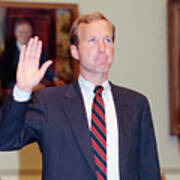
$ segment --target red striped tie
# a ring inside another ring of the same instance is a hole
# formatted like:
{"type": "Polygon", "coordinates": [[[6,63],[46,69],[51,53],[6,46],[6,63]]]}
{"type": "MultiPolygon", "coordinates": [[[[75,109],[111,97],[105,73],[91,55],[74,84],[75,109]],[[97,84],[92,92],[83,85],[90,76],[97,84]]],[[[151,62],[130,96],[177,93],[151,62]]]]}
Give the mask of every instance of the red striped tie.
{"type": "Polygon", "coordinates": [[[92,109],[92,115],[91,134],[91,138],[94,156],[94,160],[95,162],[97,179],[100,180],[105,180],[107,179],[106,158],[106,129],[105,114],[105,110],[104,103],[102,97],[103,86],[96,86],[95,91],[94,89],[95,96],[93,100],[92,109]]]}

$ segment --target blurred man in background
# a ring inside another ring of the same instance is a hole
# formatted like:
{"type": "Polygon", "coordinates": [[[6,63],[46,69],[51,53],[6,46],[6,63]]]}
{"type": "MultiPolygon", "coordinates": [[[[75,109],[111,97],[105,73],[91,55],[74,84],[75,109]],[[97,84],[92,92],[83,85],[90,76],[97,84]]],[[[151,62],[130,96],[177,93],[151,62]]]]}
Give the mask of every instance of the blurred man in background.
{"type": "MultiPolygon", "coordinates": [[[[14,34],[16,41],[5,48],[5,50],[0,61],[0,75],[2,83],[2,89],[7,93],[11,92],[12,88],[13,88],[16,82],[16,72],[19,59],[20,49],[21,51],[22,46],[27,44],[30,38],[33,34],[33,27],[29,20],[22,19],[17,21],[16,22],[14,28],[14,34]]],[[[62,80],[61,82],[57,77],[53,71],[52,67],[49,67],[45,75],[45,79],[55,85],[59,85],[64,84],[62,80]]],[[[47,61],[44,51],[42,51],[40,59],[40,66],[46,61],[47,61]]],[[[38,89],[45,87],[43,86],[46,86],[41,83],[34,88],[35,90],[38,89]]]]}

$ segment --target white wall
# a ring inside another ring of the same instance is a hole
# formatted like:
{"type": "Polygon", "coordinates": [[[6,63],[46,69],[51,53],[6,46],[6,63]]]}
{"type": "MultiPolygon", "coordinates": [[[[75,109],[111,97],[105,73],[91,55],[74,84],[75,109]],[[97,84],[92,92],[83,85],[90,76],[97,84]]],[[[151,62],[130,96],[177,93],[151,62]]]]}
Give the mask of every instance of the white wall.
{"type": "MultiPolygon", "coordinates": [[[[113,21],[117,28],[116,47],[115,59],[112,70],[110,74],[110,79],[120,85],[135,89],[145,94],[149,99],[151,105],[154,122],[157,138],[161,166],[170,173],[173,168],[180,172],[180,155],[177,138],[169,135],[169,128],[168,90],[167,43],[166,0],[150,0],[152,1],[144,0],[98,0],[100,1],[94,0],[89,1],[87,0],[66,0],[67,2],[78,3],[80,14],[82,14],[94,11],[100,11],[102,12],[113,21]]],[[[18,161],[17,154],[13,155],[4,154],[0,153],[0,157],[5,163],[9,157],[12,166],[17,167],[18,161]]],[[[47,2],[65,2],[65,1],[59,0],[48,0],[47,2]]],[[[31,0],[26,2],[45,2],[42,0],[31,0]]],[[[6,167],[1,160],[0,161],[0,168],[6,167]]]]}

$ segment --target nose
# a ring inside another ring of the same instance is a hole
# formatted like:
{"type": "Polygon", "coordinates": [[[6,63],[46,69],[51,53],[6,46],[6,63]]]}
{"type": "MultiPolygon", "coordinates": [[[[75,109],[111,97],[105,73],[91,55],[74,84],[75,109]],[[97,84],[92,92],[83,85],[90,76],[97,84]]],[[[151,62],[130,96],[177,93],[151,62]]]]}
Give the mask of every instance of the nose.
{"type": "Polygon", "coordinates": [[[104,41],[99,41],[98,45],[99,51],[104,52],[105,50],[105,45],[104,41]]]}

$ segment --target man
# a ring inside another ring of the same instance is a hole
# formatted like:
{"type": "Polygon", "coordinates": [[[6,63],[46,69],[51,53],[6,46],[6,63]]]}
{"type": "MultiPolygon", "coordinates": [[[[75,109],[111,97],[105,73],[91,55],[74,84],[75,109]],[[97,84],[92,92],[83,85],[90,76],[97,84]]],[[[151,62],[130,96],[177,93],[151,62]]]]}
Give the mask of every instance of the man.
{"type": "Polygon", "coordinates": [[[74,23],[70,34],[71,38],[71,52],[73,57],[79,61],[80,69],[80,75],[77,81],[69,85],[58,87],[48,88],[35,93],[30,103],[28,103],[29,97],[33,88],[42,78],[51,61],[45,62],[39,70],[38,60],[40,56],[42,43],[36,37],[31,39],[27,47],[23,47],[20,58],[17,74],[17,83],[14,89],[13,96],[9,97],[2,108],[2,116],[0,126],[0,150],[4,151],[18,149],[32,142],[37,142],[42,153],[43,161],[43,180],[94,180],[96,179],[101,180],[105,179],[112,180],[160,180],[160,174],[158,158],[152,120],[148,103],[144,96],[136,92],[115,85],[108,81],[108,75],[112,62],[114,51],[115,28],[109,20],[100,13],[94,13],[81,16],[74,23]],[[97,90],[94,95],[94,89],[97,90]]]}
{"type": "MultiPolygon", "coordinates": [[[[21,19],[21,20],[16,21],[14,28],[14,35],[16,40],[17,41],[9,46],[7,46],[0,61],[0,74],[2,82],[2,88],[7,91],[11,90],[14,86],[16,82],[16,72],[19,59],[19,57],[20,51],[23,45],[27,45],[28,42],[33,33],[33,28],[31,24],[28,20],[21,19]]],[[[49,80],[51,82],[57,82],[57,78],[51,68],[49,68],[46,73],[45,75],[45,79],[49,80]]],[[[44,52],[42,52],[40,60],[40,65],[42,64],[47,60],[44,52]]]]}

